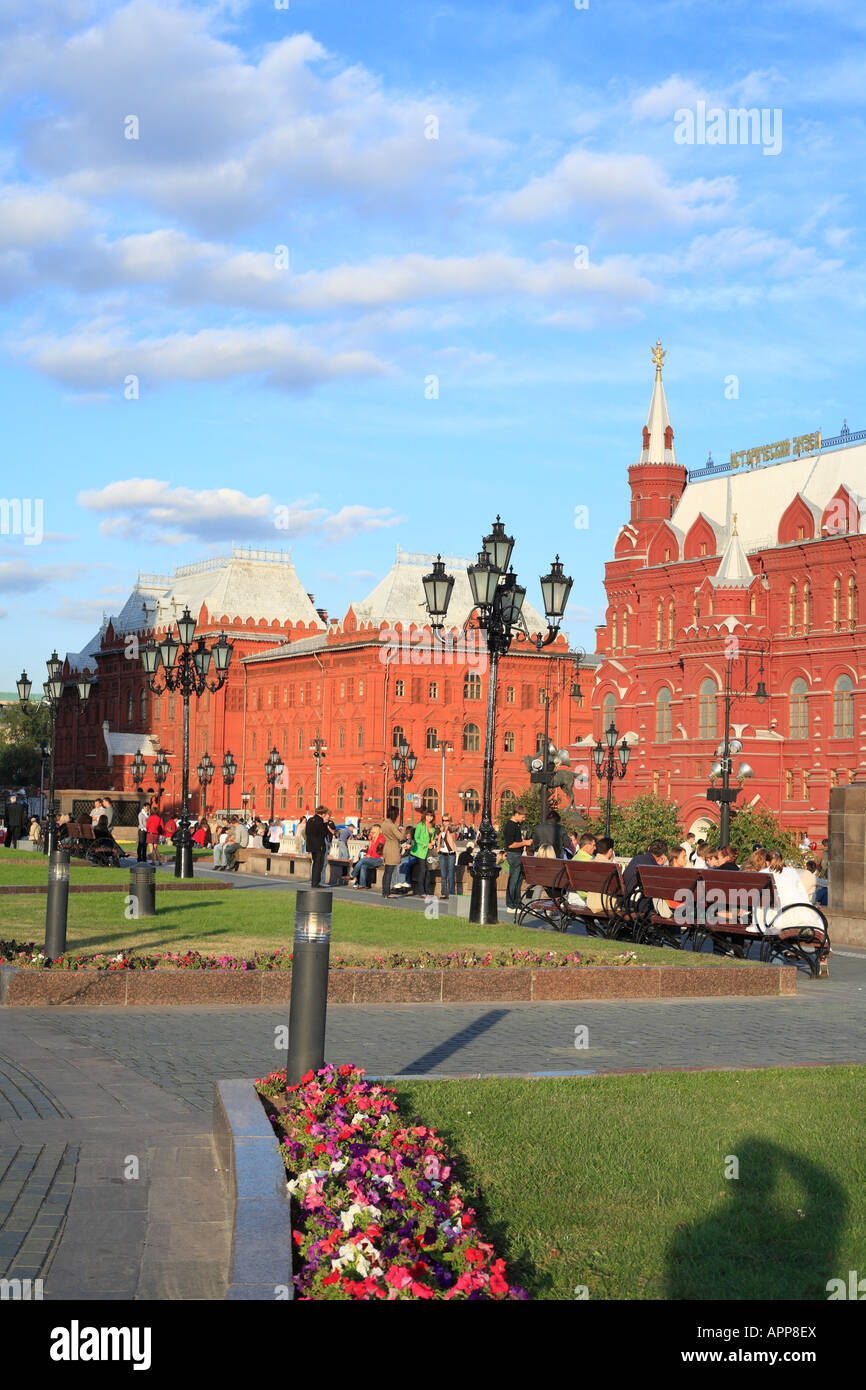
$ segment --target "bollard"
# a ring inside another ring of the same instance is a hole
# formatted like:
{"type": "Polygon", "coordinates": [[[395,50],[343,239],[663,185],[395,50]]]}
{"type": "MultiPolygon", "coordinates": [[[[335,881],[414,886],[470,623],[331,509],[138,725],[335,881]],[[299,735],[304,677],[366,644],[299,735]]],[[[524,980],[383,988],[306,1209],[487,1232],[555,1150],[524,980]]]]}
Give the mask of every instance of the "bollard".
{"type": "Polygon", "coordinates": [[[156,915],[155,892],[155,869],[153,865],[139,863],[130,869],[129,895],[133,899],[135,906],[134,917],[152,917],[156,915]]]}
{"type": "Polygon", "coordinates": [[[46,915],[45,954],[49,959],[54,960],[61,956],[66,950],[66,941],[70,858],[69,851],[64,849],[55,849],[50,853],[46,915]]]}
{"type": "Polygon", "coordinates": [[[324,1054],[332,900],[332,892],[322,889],[298,890],[296,898],[287,1067],[287,1081],[289,1085],[297,1084],[306,1072],[320,1070],[324,1065],[324,1054]]]}

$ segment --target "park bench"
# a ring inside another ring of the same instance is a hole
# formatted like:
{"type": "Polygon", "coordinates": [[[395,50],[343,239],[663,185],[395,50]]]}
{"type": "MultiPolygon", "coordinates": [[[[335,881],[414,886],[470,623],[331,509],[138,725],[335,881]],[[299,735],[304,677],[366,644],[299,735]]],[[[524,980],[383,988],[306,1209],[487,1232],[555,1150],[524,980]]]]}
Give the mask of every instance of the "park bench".
{"type": "Polygon", "coordinates": [[[616,939],[630,934],[631,921],[627,908],[627,897],[620,867],[615,861],[597,860],[590,861],[573,858],[565,862],[569,894],[586,894],[588,899],[581,903],[568,896],[565,907],[570,917],[581,922],[590,935],[616,939]]]}
{"type": "Polygon", "coordinates": [[[715,953],[748,957],[755,947],[759,958],[766,963],[777,961],[806,965],[813,977],[826,977],[830,945],[827,920],[817,907],[804,901],[779,908],[774,879],[768,872],[678,869],[655,866],[638,867],[639,888],[633,893],[631,903],[635,916],[635,939],[650,944],[681,946],[688,940],[694,950],[700,950],[708,939],[715,953]],[[676,901],[673,918],[665,918],[654,906],[647,909],[646,900],[676,901]]]}
{"type": "Polygon", "coordinates": [[[515,915],[515,924],[522,925],[531,919],[558,930],[565,930],[568,921],[564,919],[567,912],[566,896],[568,887],[565,862],[560,859],[524,856],[522,862],[524,885],[522,896],[515,915]]]}

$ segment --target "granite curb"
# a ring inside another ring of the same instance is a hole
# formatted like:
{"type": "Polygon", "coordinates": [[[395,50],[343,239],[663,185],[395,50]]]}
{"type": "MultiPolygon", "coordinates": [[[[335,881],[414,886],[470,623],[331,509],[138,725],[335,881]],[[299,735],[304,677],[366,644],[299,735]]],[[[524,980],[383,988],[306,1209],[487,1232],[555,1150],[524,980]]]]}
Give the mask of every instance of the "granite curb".
{"type": "MultiPolygon", "coordinates": [[[[220,890],[231,890],[234,885],[230,883],[186,880],[165,883],[161,880],[156,880],[157,892],[186,892],[220,890]]],[[[111,884],[70,884],[68,890],[70,894],[116,893],[124,890],[125,885],[118,881],[111,884]]],[[[31,885],[0,885],[0,895],[47,895],[47,884],[31,885]]]]}
{"type": "MultiPolygon", "coordinates": [[[[343,969],[329,972],[328,1000],[333,1004],[375,1004],[501,1002],[549,1002],[565,1000],[647,999],[793,996],[797,991],[797,968],[740,961],[736,966],[637,966],[553,968],[514,967],[394,970],[343,969]]],[[[28,1007],[51,1006],[157,1006],[258,1005],[290,1002],[292,971],[178,970],[25,970],[9,965],[0,967],[0,1005],[28,1007]]]]}
{"type": "Polygon", "coordinates": [[[293,1299],[290,1203],[286,1185],[286,1173],[273,1127],[251,1080],[227,1080],[214,1083],[213,1136],[232,1221],[232,1244],[227,1301],[284,1301],[293,1299]]]}

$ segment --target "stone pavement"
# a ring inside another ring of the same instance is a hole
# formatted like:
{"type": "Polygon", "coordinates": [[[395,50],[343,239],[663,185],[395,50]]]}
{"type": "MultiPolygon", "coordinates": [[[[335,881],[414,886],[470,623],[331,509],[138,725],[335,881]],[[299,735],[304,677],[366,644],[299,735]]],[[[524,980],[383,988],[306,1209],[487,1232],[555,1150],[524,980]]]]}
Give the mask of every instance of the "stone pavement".
{"type": "Polygon", "coordinates": [[[5,1009],[0,1028],[0,1278],[42,1279],[44,1299],[222,1299],[225,1295],[231,1233],[211,1139],[209,1117],[190,1109],[180,1098],[87,1042],[87,1029],[79,1039],[54,1025],[59,1011],[33,1010],[27,1019],[13,1020],[5,1009]]]}
{"type": "MultiPolygon", "coordinates": [[[[275,1045],[289,1010],[238,1006],[201,1008],[0,1009],[0,1277],[44,1278],[46,1297],[220,1299],[225,1294],[230,1232],[209,1134],[213,1084],[216,1079],[251,1078],[283,1065],[286,1053],[275,1045]]],[[[866,1063],[866,951],[835,954],[828,982],[800,978],[797,996],[790,998],[442,1005],[334,1006],[328,1012],[327,1056],[335,1061],[352,1061],[379,1075],[589,1074],[633,1070],[866,1063]],[[586,1048],[574,1047],[577,1027],[588,1029],[586,1048]]]]}

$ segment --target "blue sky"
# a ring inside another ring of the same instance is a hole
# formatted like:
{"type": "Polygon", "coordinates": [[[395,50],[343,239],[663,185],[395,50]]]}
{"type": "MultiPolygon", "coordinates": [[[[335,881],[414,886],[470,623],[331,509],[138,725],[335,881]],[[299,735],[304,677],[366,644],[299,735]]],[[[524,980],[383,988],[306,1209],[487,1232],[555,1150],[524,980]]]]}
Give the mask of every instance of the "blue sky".
{"type": "Polygon", "coordinates": [[[518,539],[513,562],[537,605],[538,577],[558,550],[575,580],[568,628],[591,651],[603,606],[602,569],[628,511],[627,466],[636,461],[653,378],[649,347],[660,336],[668,352],[665,381],[679,460],[693,468],[735,450],[809,431],[866,428],[861,386],[865,16],[843,0],[706,3],[670,0],[496,4],[362,4],[355,0],[196,4],[148,0],[0,0],[0,411],[4,440],[3,496],[43,501],[45,539],[0,533],[1,689],[11,689],[22,664],[40,681],[50,649],[77,651],[143,572],[162,572],[241,543],[289,548],[316,602],[339,616],[389,568],[397,548],[472,555],[497,511],[518,539]],[[675,114],[699,107],[780,111],[781,145],[677,143],[675,114]],[[274,508],[290,507],[291,530],[274,529],[274,508]],[[589,528],[574,529],[578,506],[589,506],[589,528]]]}

